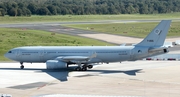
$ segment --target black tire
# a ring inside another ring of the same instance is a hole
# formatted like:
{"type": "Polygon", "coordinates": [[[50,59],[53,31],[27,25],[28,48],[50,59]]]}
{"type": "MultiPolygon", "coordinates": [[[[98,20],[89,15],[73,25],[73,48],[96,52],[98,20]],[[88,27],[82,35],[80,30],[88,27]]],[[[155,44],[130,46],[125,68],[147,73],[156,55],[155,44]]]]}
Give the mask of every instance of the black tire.
{"type": "Polygon", "coordinates": [[[24,69],[24,66],[20,66],[20,69],[24,69]]]}
{"type": "Polygon", "coordinates": [[[82,68],[86,68],[88,66],[86,64],[82,66],[82,68]]]}
{"type": "Polygon", "coordinates": [[[87,71],[87,69],[88,68],[84,67],[83,66],[82,71],[87,71]]]}
{"type": "Polygon", "coordinates": [[[77,71],[81,71],[81,69],[82,68],[78,67],[74,69],[77,71]]]}
{"type": "Polygon", "coordinates": [[[93,65],[88,65],[88,68],[91,69],[93,68],[93,65]]]}

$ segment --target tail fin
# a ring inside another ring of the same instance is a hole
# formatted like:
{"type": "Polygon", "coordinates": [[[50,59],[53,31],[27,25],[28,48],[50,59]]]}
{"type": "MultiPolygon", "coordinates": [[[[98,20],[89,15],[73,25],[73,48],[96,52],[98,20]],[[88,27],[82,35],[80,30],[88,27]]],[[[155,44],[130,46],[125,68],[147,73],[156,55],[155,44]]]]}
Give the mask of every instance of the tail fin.
{"type": "Polygon", "coordinates": [[[150,34],[149,32],[149,34],[146,38],[136,45],[137,46],[150,46],[148,47],[157,46],[163,46],[166,36],[170,27],[171,21],[172,20],[162,20],[151,32],[150,34]]]}

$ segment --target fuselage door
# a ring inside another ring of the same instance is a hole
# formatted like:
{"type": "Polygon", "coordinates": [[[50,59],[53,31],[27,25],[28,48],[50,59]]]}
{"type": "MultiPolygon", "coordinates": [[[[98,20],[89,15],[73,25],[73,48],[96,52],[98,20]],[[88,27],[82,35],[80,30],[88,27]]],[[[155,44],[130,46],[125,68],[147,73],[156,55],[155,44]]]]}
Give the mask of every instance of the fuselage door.
{"type": "Polygon", "coordinates": [[[39,54],[40,62],[44,61],[44,49],[40,49],[39,52],[39,54]]]}
{"type": "Polygon", "coordinates": [[[44,50],[42,48],[39,52],[39,56],[44,56],[44,50]]]}
{"type": "Polygon", "coordinates": [[[14,53],[16,57],[16,60],[20,61],[21,59],[21,54],[20,50],[16,50],[14,53]]]}
{"type": "Polygon", "coordinates": [[[134,49],[131,49],[130,52],[130,59],[133,60],[134,58],[134,49]]]}
{"type": "Polygon", "coordinates": [[[20,56],[20,50],[16,50],[15,53],[16,57],[20,56]]]}

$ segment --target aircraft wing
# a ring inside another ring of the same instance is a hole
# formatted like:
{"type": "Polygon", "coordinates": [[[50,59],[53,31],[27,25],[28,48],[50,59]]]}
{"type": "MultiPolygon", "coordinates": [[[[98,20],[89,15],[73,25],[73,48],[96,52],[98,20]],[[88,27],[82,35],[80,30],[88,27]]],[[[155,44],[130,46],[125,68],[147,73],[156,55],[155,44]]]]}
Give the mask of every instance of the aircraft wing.
{"type": "Polygon", "coordinates": [[[61,58],[63,59],[61,60],[86,60],[91,59],[87,56],[66,56],[61,58]]]}
{"type": "Polygon", "coordinates": [[[96,57],[96,53],[95,53],[90,56],[60,56],[56,58],[56,60],[60,60],[66,62],[80,63],[88,62],[89,60],[96,57]]]}

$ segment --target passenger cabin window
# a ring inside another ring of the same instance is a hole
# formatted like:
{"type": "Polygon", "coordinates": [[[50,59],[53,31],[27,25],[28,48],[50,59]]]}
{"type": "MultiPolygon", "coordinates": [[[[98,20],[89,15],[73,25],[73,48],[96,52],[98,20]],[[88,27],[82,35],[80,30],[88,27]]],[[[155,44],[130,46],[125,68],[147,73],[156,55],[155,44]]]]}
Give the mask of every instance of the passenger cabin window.
{"type": "Polygon", "coordinates": [[[12,51],[7,52],[10,53],[12,53],[12,51]]]}

